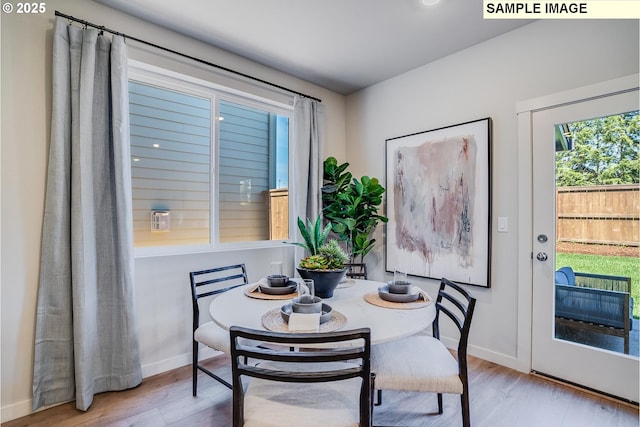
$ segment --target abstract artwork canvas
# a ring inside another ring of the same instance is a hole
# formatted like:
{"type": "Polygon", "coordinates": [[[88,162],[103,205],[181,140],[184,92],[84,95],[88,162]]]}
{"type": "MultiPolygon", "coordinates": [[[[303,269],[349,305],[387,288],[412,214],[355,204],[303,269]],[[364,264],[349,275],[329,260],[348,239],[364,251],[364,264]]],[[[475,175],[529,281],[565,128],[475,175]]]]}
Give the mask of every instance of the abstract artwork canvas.
{"type": "Polygon", "coordinates": [[[478,120],[394,138],[386,140],[386,181],[387,195],[386,214],[389,218],[386,228],[386,271],[402,270],[412,275],[438,279],[444,277],[462,283],[486,287],[490,287],[491,124],[491,118],[478,120]]]}

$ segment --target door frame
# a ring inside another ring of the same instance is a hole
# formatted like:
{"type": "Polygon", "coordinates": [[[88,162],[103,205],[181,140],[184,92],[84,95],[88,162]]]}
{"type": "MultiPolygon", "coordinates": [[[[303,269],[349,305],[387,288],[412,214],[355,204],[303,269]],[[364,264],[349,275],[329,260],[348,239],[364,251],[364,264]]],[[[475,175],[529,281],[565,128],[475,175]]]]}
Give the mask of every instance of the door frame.
{"type": "Polygon", "coordinates": [[[518,244],[518,297],[517,306],[518,310],[517,331],[517,369],[523,372],[530,372],[532,367],[532,340],[533,266],[533,176],[532,162],[533,158],[533,144],[532,125],[533,113],[538,111],[636,89],[640,88],[640,74],[633,74],[627,76],[553,94],[518,102],[516,108],[518,127],[518,244]]]}

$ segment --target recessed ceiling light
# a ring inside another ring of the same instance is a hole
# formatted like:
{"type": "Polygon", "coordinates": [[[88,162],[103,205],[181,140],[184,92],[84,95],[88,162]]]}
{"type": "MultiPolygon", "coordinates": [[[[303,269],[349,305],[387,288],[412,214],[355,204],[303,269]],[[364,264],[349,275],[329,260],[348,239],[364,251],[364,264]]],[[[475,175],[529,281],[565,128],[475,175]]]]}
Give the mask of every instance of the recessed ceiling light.
{"type": "Polygon", "coordinates": [[[439,0],[421,0],[421,3],[426,6],[433,6],[439,3],[441,1],[439,0]]]}

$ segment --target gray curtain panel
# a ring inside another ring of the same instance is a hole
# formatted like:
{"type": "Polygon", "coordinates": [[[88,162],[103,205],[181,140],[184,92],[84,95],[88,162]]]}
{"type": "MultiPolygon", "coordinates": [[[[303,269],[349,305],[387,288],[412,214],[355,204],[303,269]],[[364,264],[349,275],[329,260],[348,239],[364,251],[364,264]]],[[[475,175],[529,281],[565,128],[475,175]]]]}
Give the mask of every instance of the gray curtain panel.
{"type": "MultiPolygon", "coordinates": [[[[321,211],[322,207],[321,200],[321,189],[323,182],[324,126],[325,128],[324,106],[317,101],[308,98],[296,96],[294,100],[294,147],[295,151],[293,168],[294,184],[296,189],[295,208],[296,216],[304,219],[308,218],[314,221],[321,211]]],[[[296,248],[296,266],[298,260],[303,257],[303,248],[296,248]]],[[[298,236],[297,226],[291,238],[295,240],[298,236]]]]}
{"type": "Polygon", "coordinates": [[[53,84],[51,137],[45,201],[36,321],[33,386],[33,410],[45,405],[74,400],[78,409],[88,410],[96,393],[131,388],[141,383],[142,377],[135,315],[130,170],[127,59],[126,46],[122,37],[113,37],[112,41],[95,30],[72,27],[59,16],[55,21],[53,49],[53,84]]]}

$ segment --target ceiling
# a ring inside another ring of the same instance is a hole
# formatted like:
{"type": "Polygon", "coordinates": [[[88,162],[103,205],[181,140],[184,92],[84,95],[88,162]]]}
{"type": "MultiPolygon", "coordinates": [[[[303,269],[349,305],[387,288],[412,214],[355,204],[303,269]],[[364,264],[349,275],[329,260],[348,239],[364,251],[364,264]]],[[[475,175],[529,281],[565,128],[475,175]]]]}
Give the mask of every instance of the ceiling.
{"type": "Polygon", "coordinates": [[[434,6],[425,6],[421,0],[190,0],[186,2],[170,0],[95,0],[101,3],[208,43],[323,87],[345,95],[418,67],[532,22],[527,20],[483,20],[482,15],[482,0],[442,0],[434,6]]]}

